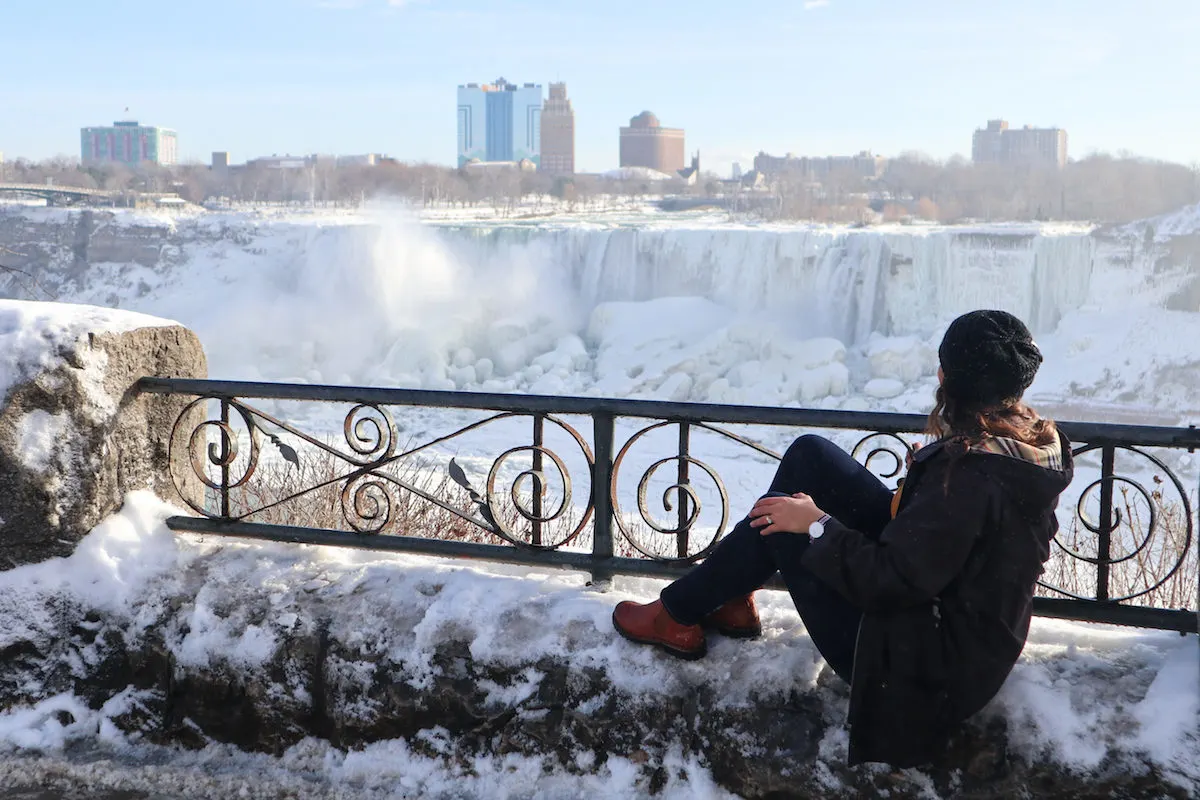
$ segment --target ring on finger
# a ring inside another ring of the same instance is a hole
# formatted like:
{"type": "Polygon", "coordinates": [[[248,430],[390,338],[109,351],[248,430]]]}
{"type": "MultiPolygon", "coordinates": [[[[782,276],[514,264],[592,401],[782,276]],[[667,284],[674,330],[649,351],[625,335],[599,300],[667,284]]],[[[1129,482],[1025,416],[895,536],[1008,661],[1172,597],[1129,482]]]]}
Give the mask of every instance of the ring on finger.
{"type": "Polygon", "coordinates": [[[765,518],[766,525],[769,526],[773,525],[773,520],[771,516],[767,515],[765,518]]]}

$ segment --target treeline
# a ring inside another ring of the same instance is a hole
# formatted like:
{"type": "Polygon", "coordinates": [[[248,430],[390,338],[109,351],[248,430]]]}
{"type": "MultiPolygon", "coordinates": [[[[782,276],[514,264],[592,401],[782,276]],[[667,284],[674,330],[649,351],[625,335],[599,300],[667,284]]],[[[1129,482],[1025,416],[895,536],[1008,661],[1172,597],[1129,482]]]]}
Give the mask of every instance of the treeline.
{"type": "Polygon", "coordinates": [[[1200,201],[1200,167],[1126,156],[1094,155],[1070,163],[1063,169],[1017,169],[995,165],[977,165],[960,158],[940,162],[919,155],[907,154],[890,161],[883,176],[872,181],[848,174],[832,174],[817,187],[798,179],[781,179],[775,188],[781,199],[780,216],[792,218],[820,218],[827,215],[847,221],[876,216],[888,221],[908,217],[946,222],[967,221],[1083,220],[1101,222],[1124,222],[1159,215],[1200,201]]]}
{"type": "Polygon", "coordinates": [[[1094,155],[1070,163],[1063,170],[1019,169],[973,164],[959,157],[940,162],[914,153],[892,159],[883,175],[875,180],[836,171],[817,182],[799,175],[779,176],[751,188],[707,174],[696,185],[610,180],[587,175],[556,179],[541,173],[502,169],[459,170],[436,165],[385,161],[376,165],[342,165],[319,159],[302,168],[273,168],[262,164],[215,170],[203,164],[132,169],[121,165],[85,166],[66,158],[37,162],[19,160],[0,165],[1,181],[88,187],[119,192],[175,193],[191,202],[270,203],[354,206],[373,198],[394,197],[429,206],[490,206],[500,213],[516,213],[545,203],[574,210],[602,207],[660,194],[691,195],[698,200],[709,198],[726,208],[778,219],[860,222],[924,219],[936,221],[1075,220],[1122,222],[1153,216],[1200,201],[1200,168],[1127,156],[1094,155]]]}
{"type": "MultiPolygon", "coordinates": [[[[511,169],[455,169],[437,165],[386,160],[375,165],[341,165],[318,159],[305,166],[284,168],[251,164],[219,169],[197,164],[163,167],[148,165],[135,169],[119,164],[84,166],[65,157],[36,162],[21,159],[0,165],[0,181],[93,188],[112,192],[173,193],[192,203],[228,203],[314,204],[324,206],[356,206],[368,199],[393,197],[427,205],[458,206],[490,205],[501,213],[543,203],[585,208],[612,205],[618,198],[633,199],[662,192],[662,187],[651,182],[610,180],[593,176],[553,177],[540,172],[511,169]]],[[[685,188],[681,184],[669,186],[671,193],[685,188]]]]}

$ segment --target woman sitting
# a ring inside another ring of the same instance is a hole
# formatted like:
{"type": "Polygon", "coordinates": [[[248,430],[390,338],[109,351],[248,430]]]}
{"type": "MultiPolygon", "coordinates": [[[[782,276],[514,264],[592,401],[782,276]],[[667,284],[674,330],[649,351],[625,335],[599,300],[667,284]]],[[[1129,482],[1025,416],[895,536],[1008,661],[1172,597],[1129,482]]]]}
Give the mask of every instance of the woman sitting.
{"type": "Polygon", "coordinates": [[[700,565],[662,591],[660,599],[650,604],[620,603],[613,613],[614,626],[626,639],[658,646],[677,657],[698,658],[706,654],[705,627],[733,637],[753,637],[762,632],[752,593],[779,571],[814,644],[831,668],[849,684],[850,762],[879,761],[901,767],[927,763],[943,748],[954,727],[983,707],[997,693],[1021,653],[1029,630],[1034,592],[1056,530],[1056,500],[1072,479],[1070,444],[1051,421],[1039,418],[1021,399],[1043,359],[1024,323],[1002,311],[975,311],[954,320],[939,346],[939,385],[927,432],[936,440],[915,453],[901,491],[892,494],[873,474],[828,440],[803,435],[787,450],[768,492],[700,565]]]}

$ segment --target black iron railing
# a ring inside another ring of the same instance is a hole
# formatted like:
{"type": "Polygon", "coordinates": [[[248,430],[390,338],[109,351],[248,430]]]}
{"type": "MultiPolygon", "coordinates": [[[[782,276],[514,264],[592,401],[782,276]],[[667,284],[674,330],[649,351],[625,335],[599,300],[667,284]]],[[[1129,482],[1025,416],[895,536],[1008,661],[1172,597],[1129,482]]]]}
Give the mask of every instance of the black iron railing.
{"type": "MultiPolygon", "coordinates": [[[[884,479],[901,474],[910,445],[897,434],[920,432],[926,420],[916,415],[610,399],[152,378],[141,379],[139,392],[196,397],[179,417],[171,433],[172,474],[182,498],[198,516],[170,518],[172,530],[581,569],[602,583],[615,574],[674,577],[711,550],[730,523],[729,497],[721,475],[693,452],[693,436],[702,433],[776,460],[779,453],[722,425],[747,425],[862,432],[852,452],[884,479]],[[429,457],[470,433],[513,420],[527,420],[530,440],[483,460],[487,472],[480,486],[454,457],[443,468],[444,481],[429,481],[429,457]],[[469,410],[492,413],[428,441],[401,445],[390,407],[469,410]],[[344,442],[335,443],[252,404],[248,400],[350,405],[342,420],[344,442]],[[636,509],[624,507],[629,494],[617,489],[630,453],[651,434],[675,428],[674,452],[653,460],[637,481],[636,509]],[[658,471],[674,466],[661,502],[674,521],[665,523],[649,509],[648,491],[662,482],[658,471]],[[413,512],[413,503],[437,513],[445,536],[432,539],[421,510],[413,512]],[[719,508],[701,525],[701,482],[719,508]],[[618,441],[618,420],[642,426],[618,441]],[[569,462],[588,480],[587,492],[580,491],[569,462]],[[591,419],[590,437],[572,422],[573,418],[591,419]],[[323,468],[306,472],[304,458],[320,458],[323,468]],[[551,432],[574,453],[546,443],[551,432]]],[[[1183,428],[1059,422],[1076,447],[1077,475],[1096,475],[1080,489],[1073,485],[1074,519],[1065,520],[1035,610],[1039,615],[1192,632],[1197,631],[1196,518],[1191,495],[1168,460],[1200,448],[1200,430],[1183,428]]]]}

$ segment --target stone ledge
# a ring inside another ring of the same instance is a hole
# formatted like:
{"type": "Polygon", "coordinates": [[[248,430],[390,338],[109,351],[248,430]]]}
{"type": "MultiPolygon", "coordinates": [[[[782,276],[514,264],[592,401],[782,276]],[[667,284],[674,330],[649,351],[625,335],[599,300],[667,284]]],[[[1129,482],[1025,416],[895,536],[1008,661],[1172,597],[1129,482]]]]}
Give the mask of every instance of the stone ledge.
{"type": "Polygon", "coordinates": [[[686,664],[619,640],[607,619],[612,603],[623,596],[648,596],[657,584],[621,581],[613,594],[594,593],[575,573],[531,573],[418,558],[174,536],[160,524],[168,509],[148,511],[136,496],[123,513],[94,532],[70,559],[9,571],[0,599],[0,648],[8,667],[0,679],[0,707],[11,708],[70,693],[131,739],[197,748],[216,741],[283,757],[315,738],[352,751],[383,740],[404,739],[412,749],[463,770],[477,757],[516,754],[543,758],[544,768],[569,773],[588,772],[616,757],[639,765],[650,788],[665,784],[673,752],[697,759],[720,786],[745,798],[848,797],[889,792],[891,797],[1188,797],[1188,782],[1200,781],[1200,740],[1194,726],[1197,687],[1168,680],[1170,671],[1195,674],[1198,659],[1194,638],[1039,620],[1026,655],[998,700],[974,722],[936,768],[895,772],[882,766],[845,767],[845,686],[824,671],[784,594],[763,597],[765,638],[752,643],[714,639],[708,659],[686,664]],[[37,574],[66,576],[56,583],[32,580],[37,574]],[[1186,690],[1163,705],[1164,693],[1180,686],[1186,690]]]}

